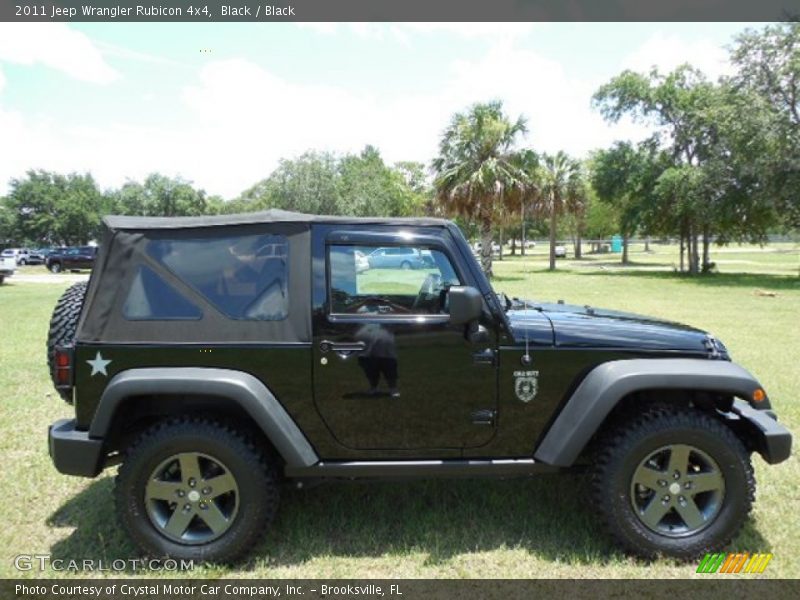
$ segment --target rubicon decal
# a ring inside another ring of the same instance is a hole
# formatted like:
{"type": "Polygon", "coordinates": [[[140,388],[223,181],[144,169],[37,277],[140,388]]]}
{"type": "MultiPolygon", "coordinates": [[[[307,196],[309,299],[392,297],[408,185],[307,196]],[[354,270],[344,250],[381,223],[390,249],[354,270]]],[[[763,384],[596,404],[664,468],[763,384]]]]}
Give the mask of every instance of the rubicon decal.
{"type": "Polygon", "coordinates": [[[706,574],[718,573],[725,574],[750,574],[763,573],[774,555],[770,553],[745,553],[726,553],[706,554],[699,564],[696,572],[706,574]]]}

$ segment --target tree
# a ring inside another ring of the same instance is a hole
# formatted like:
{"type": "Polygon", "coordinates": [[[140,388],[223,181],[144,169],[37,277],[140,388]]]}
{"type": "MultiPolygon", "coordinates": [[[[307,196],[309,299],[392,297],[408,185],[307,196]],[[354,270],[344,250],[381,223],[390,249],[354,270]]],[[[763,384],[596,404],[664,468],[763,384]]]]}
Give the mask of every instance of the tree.
{"type": "Polygon", "coordinates": [[[658,178],[670,164],[669,157],[651,141],[637,145],[626,142],[617,142],[611,148],[595,153],[591,161],[591,182],[599,200],[613,207],[618,220],[618,229],[623,238],[622,264],[628,264],[628,241],[641,226],[649,233],[661,227],[669,231],[673,229],[671,206],[665,213],[658,204],[655,191],[658,178]]]}
{"type": "Polygon", "coordinates": [[[107,208],[104,197],[90,174],[75,174],[62,175],[42,170],[30,170],[23,179],[11,179],[10,192],[5,203],[5,210],[9,213],[3,219],[12,224],[15,240],[38,245],[55,244],[73,245],[84,244],[98,237],[101,216],[107,208]]]}
{"type": "Polygon", "coordinates": [[[737,37],[731,51],[732,62],[739,68],[731,83],[736,90],[746,94],[744,115],[761,115],[759,129],[749,134],[751,142],[760,138],[761,152],[753,154],[751,163],[757,170],[761,191],[774,200],[777,212],[788,227],[800,228],[800,134],[800,23],[796,21],[765,26],[762,30],[749,29],[737,37]],[[766,110],[755,111],[761,104],[766,110]]]}
{"type": "Polygon", "coordinates": [[[207,214],[208,209],[205,191],[194,189],[191,183],[180,178],[171,178],[154,172],[148,176],[143,183],[133,182],[127,182],[119,190],[112,194],[115,211],[121,214],[143,216],[195,216],[207,214]]]}
{"type": "Polygon", "coordinates": [[[412,161],[402,161],[394,164],[394,170],[401,175],[412,195],[410,204],[411,214],[415,215],[436,216],[436,207],[434,192],[426,175],[426,167],[424,163],[412,161]]]}
{"type": "Polygon", "coordinates": [[[436,197],[448,211],[478,219],[480,226],[482,245],[480,255],[481,265],[487,276],[492,277],[492,230],[498,206],[517,204],[530,192],[530,180],[520,166],[519,155],[515,148],[518,138],[527,131],[525,121],[521,116],[512,121],[503,111],[502,101],[494,101],[483,104],[475,104],[465,112],[455,114],[441,137],[438,157],[431,163],[435,174],[436,197]]]}
{"type": "Polygon", "coordinates": [[[341,214],[360,216],[411,216],[417,211],[417,204],[421,204],[423,198],[415,194],[409,186],[402,172],[386,165],[377,149],[367,145],[359,155],[347,155],[341,160],[339,168],[340,176],[338,181],[339,195],[342,204],[341,214]]]}
{"type": "Polygon", "coordinates": [[[567,155],[562,150],[554,155],[545,155],[541,166],[538,170],[537,184],[539,188],[537,196],[537,208],[538,212],[547,216],[549,220],[550,261],[549,270],[555,270],[556,266],[555,252],[558,217],[566,212],[576,212],[581,209],[586,195],[585,187],[580,163],[567,155]]]}
{"type": "Polygon", "coordinates": [[[244,192],[234,203],[237,212],[277,208],[294,211],[321,214],[342,214],[337,182],[339,175],[339,166],[338,159],[333,153],[309,151],[294,159],[281,159],[277,167],[269,176],[244,192]]]}
{"type": "Polygon", "coordinates": [[[424,186],[424,173],[419,172],[418,164],[407,163],[395,168],[386,165],[377,149],[367,145],[361,153],[338,156],[332,153],[309,151],[294,159],[282,159],[273,173],[243,193],[241,197],[229,204],[227,208],[238,212],[276,208],[314,214],[366,216],[407,216],[423,212],[424,194],[413,187],[424,186]]]}
{"type": "MultiPolygon", "coordinates": [[[[659,213],[664,221],[670,223],[686,244],[690,274],[700,271],[698,239],[702,239],[702,270],[710,269],[709,246],[713,234],[721,242],[734,237],[756,237],[764,228],[769,216],[757,194],[749,196],[742,193],[745,188],[755,191],[754,187],[747,183],[749,167],[755,160],[753,140],[759,137],[752,109],[758,109],[758,103],[749,108],[726,83],[715,84],[708,81],[702,73],[688,65],[684,65],[664,76],[654,69],[647,75],[625,71],[598,90],[592,100],[607,119],[614,122],[626,114],[657,129],[648,144],[664,149],[671,164],[664,166],[663,180],[658,187],[659,213]]],[[[633,198],[632,189],[617,190],[629,199],[633,198]]],[[[638,206],[634,201],[629,208],[638,206]]]]}

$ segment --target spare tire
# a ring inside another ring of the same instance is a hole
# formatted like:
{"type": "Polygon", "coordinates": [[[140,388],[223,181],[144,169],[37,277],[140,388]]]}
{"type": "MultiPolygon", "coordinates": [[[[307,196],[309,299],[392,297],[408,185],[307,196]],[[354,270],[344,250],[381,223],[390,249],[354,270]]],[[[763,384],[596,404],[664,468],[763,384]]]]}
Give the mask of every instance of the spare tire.
{"type": "MultiPolygon", "coordinates": [[[[87,288],[88,282],[84,281],[73,284],[63,293],[56,305],[52,314],[47,341],[47,358],[50,375],[55,385],[55,353],[56,347],[71,344],[75,338],[77,327],[87,288]]],[[[71,394],[65,390],[58,390],[59,394],[67,401],[71,400],[71,394]]]]}

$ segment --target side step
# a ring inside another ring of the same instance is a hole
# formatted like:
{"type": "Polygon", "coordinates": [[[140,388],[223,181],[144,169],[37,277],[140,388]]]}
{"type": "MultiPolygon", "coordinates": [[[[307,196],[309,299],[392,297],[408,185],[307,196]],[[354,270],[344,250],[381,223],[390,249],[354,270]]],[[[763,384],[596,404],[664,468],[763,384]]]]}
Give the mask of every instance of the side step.
{"type": "Polygon", "coordinates": [[[382,461],[332,461],[320,462],[308,467],[286,467],[285,473],[288,478],[342,478],[346,479],[369,478],[420,478],[493,476],[498,477],[520,477],[559,470],[551,466],[538,463],[532,458],[519,459],[478,460],[474,459],[440,460],[382,461]]]}

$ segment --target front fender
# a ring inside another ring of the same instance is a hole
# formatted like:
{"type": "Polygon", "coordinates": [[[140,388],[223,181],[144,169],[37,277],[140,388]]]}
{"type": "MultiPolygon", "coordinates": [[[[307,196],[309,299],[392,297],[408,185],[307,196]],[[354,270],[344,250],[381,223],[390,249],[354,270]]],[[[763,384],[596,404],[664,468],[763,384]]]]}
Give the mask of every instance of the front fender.
{"type": "MultiPolygon", "coordinates": [[[[566,467],[571,466],[619,400],[633,392],[656,389],[681,389],[713,391],[747,399],[752,398],[753,392],[761,387],[757,380],[747,371],[738,365],[727,361],[704,359],[638,359],[611,361],[594,368],[580,384],[566,403],[535,451],[534,459],[555,466],[566,467]]],[[[758,408],[770,408],[769,401],[765,398],[758,408]]]]}

